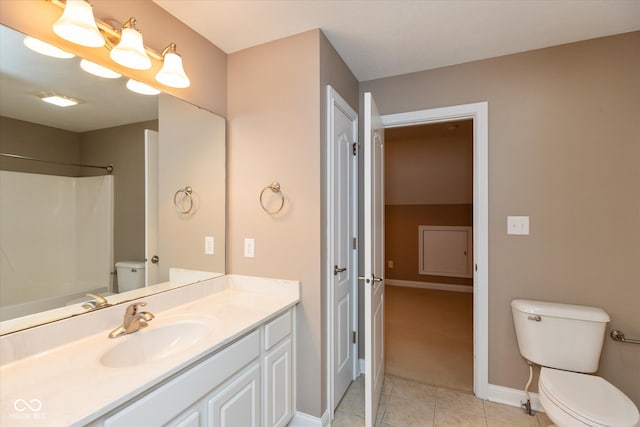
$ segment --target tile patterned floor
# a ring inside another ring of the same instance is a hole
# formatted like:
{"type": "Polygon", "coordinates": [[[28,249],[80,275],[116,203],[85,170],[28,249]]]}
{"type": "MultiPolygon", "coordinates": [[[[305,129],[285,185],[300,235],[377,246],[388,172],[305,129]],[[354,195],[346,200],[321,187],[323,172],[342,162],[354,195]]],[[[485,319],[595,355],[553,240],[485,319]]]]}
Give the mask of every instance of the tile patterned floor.
{"type": "MultiPolygon", "coordinates": [[[[469,393],[427,385],[396,377],[386,376],[378,415],[375,426],[380,427],[522,427],[544,427],[553,424],[543,413],[538,413],[534,416],[528,416],[519,408],[504,405],[482,400],[469,393]]],[[[331,427],[364,427],[364,378],[362,374],[349,388],[338,407],[331,427]]]]}

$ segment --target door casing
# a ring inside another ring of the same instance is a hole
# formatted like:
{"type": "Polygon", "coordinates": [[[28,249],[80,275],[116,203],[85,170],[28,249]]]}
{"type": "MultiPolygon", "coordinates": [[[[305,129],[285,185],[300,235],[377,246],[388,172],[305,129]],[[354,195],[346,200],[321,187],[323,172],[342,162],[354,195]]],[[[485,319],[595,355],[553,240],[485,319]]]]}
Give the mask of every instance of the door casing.
{"type": "Polygon", "coordinates": [[[474,378],[473,384],[474,394],[479,398],[488,399],[488,102],[475,103],[386,115],[381,116],[384,128],[440,122],[473,118],[473,233],[474,273],[473,286],[474,290],[473,299],[473,340],[474,364],[473,368],[474,378]]]}

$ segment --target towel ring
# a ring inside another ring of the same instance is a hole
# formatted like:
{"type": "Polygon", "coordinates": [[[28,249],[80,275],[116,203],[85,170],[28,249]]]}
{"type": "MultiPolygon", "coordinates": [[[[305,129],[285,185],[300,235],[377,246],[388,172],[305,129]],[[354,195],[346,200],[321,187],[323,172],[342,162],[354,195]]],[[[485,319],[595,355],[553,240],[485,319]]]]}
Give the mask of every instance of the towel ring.
{"type": "Polygon", "coordinates": [[[184,215],[188,214],[192,211],[193,207],[193,199],[192,194],[193,190],[190,186],[186,186],[184,189],[180,189],[176,191],[173,198],[173,202],[175,206],[177,212],[184,215]],[[182,196],[180,200],[178,200],[178,196],[182,193],[182,196]],[[188,206],[186,204],[188,200],[188,206]]]}
{"type": "Polygon", "coordinates": [[[268,186],[263,188],[261,192],[259,197],[261,206],[263,210],[267,213],[271,215],[275,215],[281,211],[284,205],[284,196],[282,195],[281,188],[279,183],[274,181],[268,186]],[[267,189],[271,190],[272,192],[280,195],[281,202],[279,207],[275,210],[271,211],[266,208],[263,201],[263,195],[267,189]]]}

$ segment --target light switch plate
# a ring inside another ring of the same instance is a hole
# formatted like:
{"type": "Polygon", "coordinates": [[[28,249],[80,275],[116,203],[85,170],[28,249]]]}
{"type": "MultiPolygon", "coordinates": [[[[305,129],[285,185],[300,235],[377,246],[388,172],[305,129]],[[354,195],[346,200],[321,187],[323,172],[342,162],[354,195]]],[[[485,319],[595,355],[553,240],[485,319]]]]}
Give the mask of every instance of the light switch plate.
{"type": "Polygon", "coordinates": [[[255,240],[252,238],[245,238],[244,241],[244,257],[250,258],[254,258],[255,240]]]}
{"type": "Polygon", "coordinates": [[[214,255],[214,237],[212,236],[205,236],[205,255],[214,255]]]}
{"type": "Polygon", "coordinates": [[[507,216],[507,234],[512,235],[529,235],[529,216],[507,216]]]}

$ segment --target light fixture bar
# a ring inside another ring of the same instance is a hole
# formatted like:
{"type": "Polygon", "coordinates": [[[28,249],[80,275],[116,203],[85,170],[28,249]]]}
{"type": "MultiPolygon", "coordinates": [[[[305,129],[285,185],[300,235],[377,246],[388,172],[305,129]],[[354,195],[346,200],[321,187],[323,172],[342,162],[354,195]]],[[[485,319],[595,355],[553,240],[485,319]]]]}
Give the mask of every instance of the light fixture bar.
{"type": "MultiPolygon", "coordinates": [[[[151,58],[164,62],[156,76],[156,80],[166,86],[177,88],[185,88],[190,86],[190,81],[184,70],[181,57],[176,51],[175,43],[171,43],[160,53],[144,45],[141,34],[135,27],[135,18],[131,18],[124,24],[120,30],[102,20],[98,19],[93,16],[94,20],[97,27],[102,34],[107,46],[111,51],[109,56],[117,63],[128,68],[139,70],[146,70],[152,67],[151,58]],[[130,46],[125,56],[121,45],[124,38],[131,39],[139,39],[139,45],[134,49],[130,46]],[[129,57],[123,60],[123,56],[129,57]],[[132,54],[135,49],[136,55],[132,54]]],[[[47,0],[60,8],[65,9],[66,4],[60,0],[47,0]]]]}

